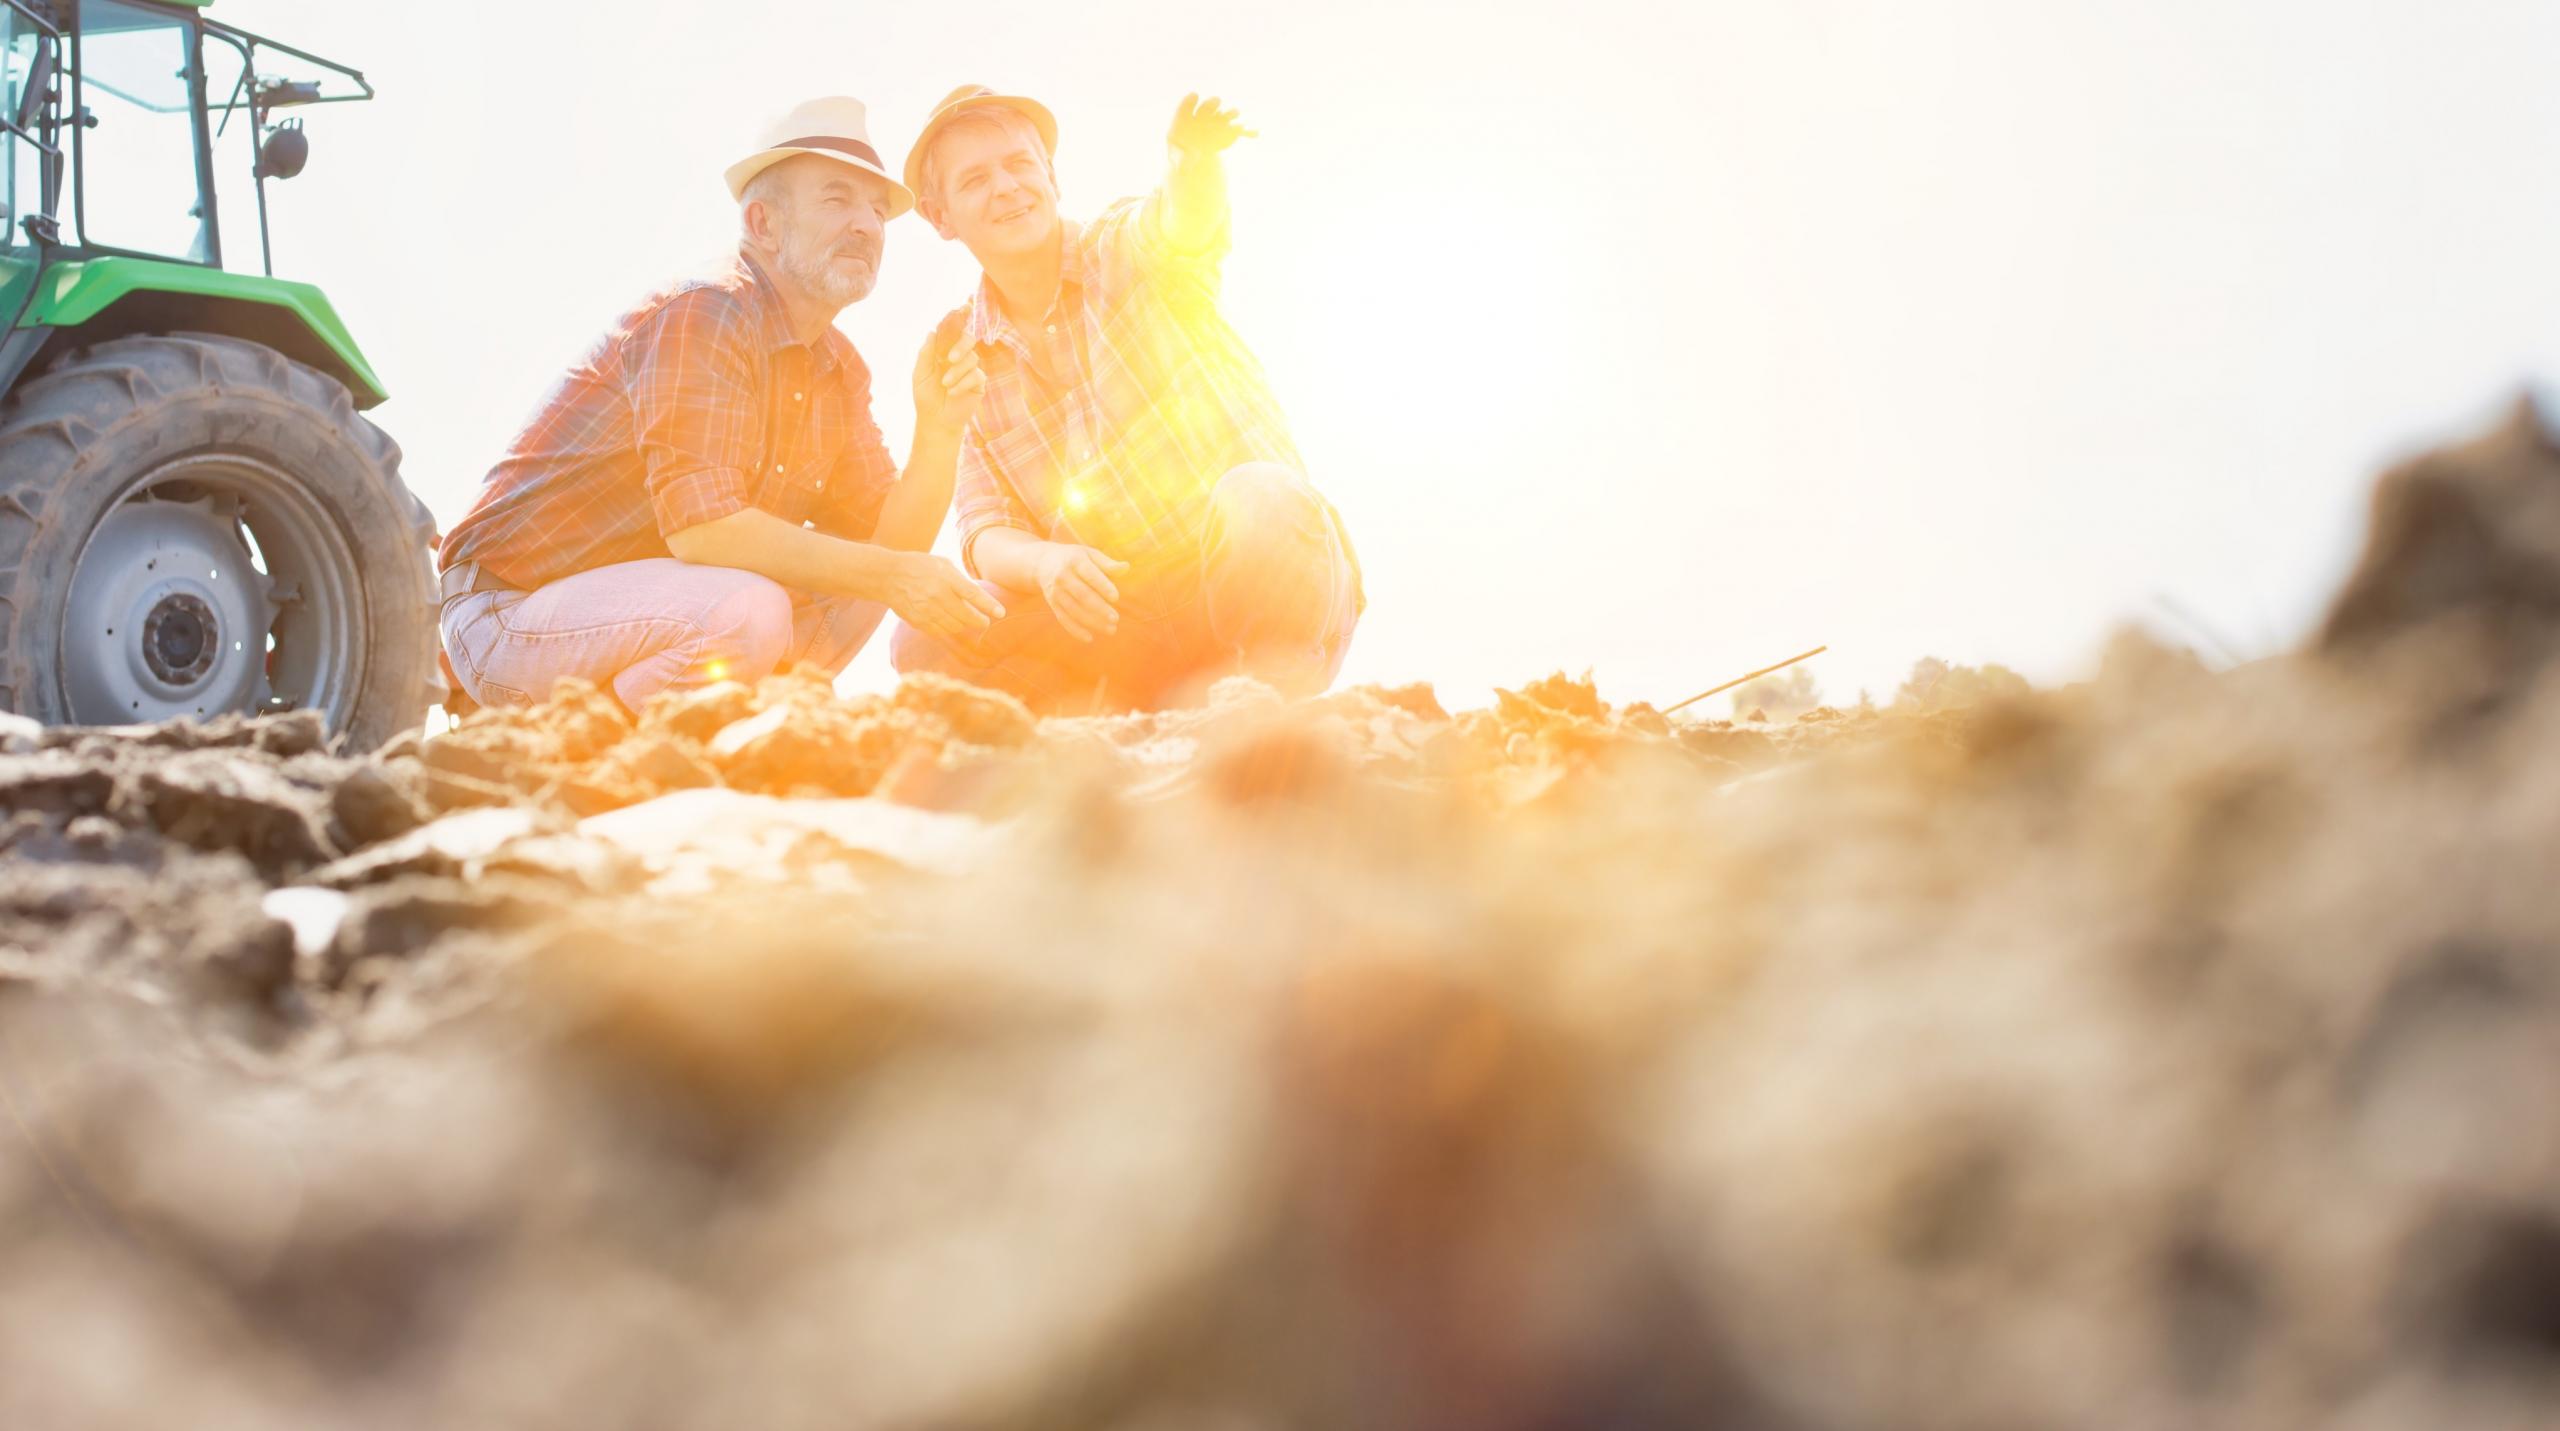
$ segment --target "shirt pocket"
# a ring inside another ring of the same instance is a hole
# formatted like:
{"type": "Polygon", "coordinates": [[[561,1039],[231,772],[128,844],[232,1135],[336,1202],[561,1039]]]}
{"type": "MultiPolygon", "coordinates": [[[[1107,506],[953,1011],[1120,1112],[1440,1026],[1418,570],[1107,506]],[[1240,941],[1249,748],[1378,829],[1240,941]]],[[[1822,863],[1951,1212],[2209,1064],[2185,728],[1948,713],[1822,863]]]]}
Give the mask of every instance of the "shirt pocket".
{"type": "Polygon", "coordinates": [[[762,496],[756,505],[796,526],[809,521],[823,507],[834,479],[834,448],[825,439],[824,404],[834,395],[814,389],[815,378],[787,362],[773,374],[757,488],[762,496]]]}
{"type": "Polygon", "coordinates": [[[761,495],[758,506],[795,526],[810,520],[824,507],[836,482],[833,458],[807,454],[782,454],[766,454],[759,487],[761,495]]]}

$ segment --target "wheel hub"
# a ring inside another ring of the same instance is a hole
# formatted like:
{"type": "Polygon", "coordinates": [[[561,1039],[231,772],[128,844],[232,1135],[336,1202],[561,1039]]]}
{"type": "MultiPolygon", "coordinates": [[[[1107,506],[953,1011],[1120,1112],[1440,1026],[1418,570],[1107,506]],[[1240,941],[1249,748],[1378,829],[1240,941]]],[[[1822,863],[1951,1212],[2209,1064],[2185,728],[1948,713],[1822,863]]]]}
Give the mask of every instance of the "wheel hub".
{"type": "Polygon", "coordinates": [[[180,502],[146,494],[114,507],[92,534],[74,573],[62,644],[64,685],[76,720],[85,723],[135,722],[262,708],[267,696],[267,635],[276,620],[268,582],[241,537],[238,503],[211,496],[180,502]]]}
{"type": "Polygon", "coordinates": [[[164,596],[145,619],[142,638],[144,659],[152,674],[171,685],[191,685],[212,669],[221,635],[218,619],[210,605],[192,595],[181,592],[164,596]]]}

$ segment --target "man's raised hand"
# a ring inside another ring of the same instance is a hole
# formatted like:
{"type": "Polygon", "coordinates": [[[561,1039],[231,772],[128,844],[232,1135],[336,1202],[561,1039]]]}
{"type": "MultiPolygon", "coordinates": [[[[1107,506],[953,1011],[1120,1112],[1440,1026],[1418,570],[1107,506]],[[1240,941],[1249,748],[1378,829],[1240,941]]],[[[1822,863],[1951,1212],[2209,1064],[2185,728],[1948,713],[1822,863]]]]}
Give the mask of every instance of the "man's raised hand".
{"type": "Polygon", "coordinates": [[[1168,136],[1169,145],[1180,155],[1195,157],[1213,156],[1232,146],[1239,138],[1257,137],[1255,131],[1242,127],[1237,110],[1222,106],[1215,96],[1204,99],[1195,93],[1186,95],[1178,105],[1168,136]]]}
{"type": "Polygon", "coordinates": [[[910,625],[945,642],[962,642],[984,631],[1005,613],[1003,606],[950,561],[926,552],[899,553],[884,603],[910,625]]]}
{"type": "Polygon", "coordinates": [[[913,396],[920,427],[956,436],[976,414],[985,392],[986,378],[975,348],[965,334],[965,308],[946,317],[920,351],[912,379],[913,396]]]}
{"type": "Polygon", "coordinates": [[[1110,575],[1128,571],[1128,564],[1090,547],[1068,543],[1046,543],[1038,550],[1035,567],[1039,589],[1063,630],[1082,643],[1116,631],[1118,590],[1110,575]]]}

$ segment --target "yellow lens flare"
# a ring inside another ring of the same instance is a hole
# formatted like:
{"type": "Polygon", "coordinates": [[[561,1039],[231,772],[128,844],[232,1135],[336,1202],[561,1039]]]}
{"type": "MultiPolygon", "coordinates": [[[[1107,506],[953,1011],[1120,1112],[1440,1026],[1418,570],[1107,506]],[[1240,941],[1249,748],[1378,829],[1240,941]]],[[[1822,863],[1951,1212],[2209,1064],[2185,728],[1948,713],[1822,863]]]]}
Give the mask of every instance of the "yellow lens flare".
{"type": "Polygon", "coordinates": [[[1127,425],[1147,436],[1115,447],[1112,457],[1091,451],[1075,451],[1076,460],[1061,465],[1057,512],[1066,518],[1143,525],[1168,511],[1178,513],[1204,498],[1224,466],[1193,460],[1194,455],[1231,449],[1236,419],[1214,390],[1162,392],[1130,417],[1127,425]],[[1152,459],[1139,460],[1140,453],[1155,453],[1152,459]]]}
{"type": "Polygon", "coordinates": [[[726,679],[730,670],[729,663],[722,659],[713,659],[705,663],[704,670],[705,674],[710,680],[717,681],[726,679]]]}
{"type": "MultiPolygon", "coordinates": [[[[1107,465],[1113,492],[1141,504],[1178,506],[1204,498],[1225,465],[1194,460],[1196,455],[1231,450],[1237,431],[1237,420],[1215,386],[1197,390],[1174,390],[1159,394],[1126,424],[1147,436],[1117,449],[1120,460],[1107,465]],[[1144,452],[1158,454],[1150,460],[1137,457],[1144,452]]],[[[1096,474],[1107,469],[1096,463],[1085,471],[1096,474]]]]}

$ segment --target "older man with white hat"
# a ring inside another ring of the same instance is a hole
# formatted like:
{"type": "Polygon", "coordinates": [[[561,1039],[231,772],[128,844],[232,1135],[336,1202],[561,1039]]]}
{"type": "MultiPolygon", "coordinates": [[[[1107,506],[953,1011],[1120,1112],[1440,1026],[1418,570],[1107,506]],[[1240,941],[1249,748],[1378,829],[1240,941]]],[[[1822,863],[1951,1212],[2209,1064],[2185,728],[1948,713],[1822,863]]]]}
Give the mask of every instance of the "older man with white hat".
{"type": "Polygon", "coordinates": [[[774,122],[725,174],[743,226],[737,254],[716,273],[670,284],[621,316],[557,383],[441,545],[443,643],[463,694],[485,705],[539,700],[560,677],[592,678],[635,711],[660,692],[764,675],[789,663],[840,671],[891,609],[916,628],[963,641],[1004,613],[998,601],[929,549],[950,505],[961,432],[978,405],[985,380],[955,321],[921,354],[913,376],[916,435],[903,471],[891,458],[871,413],[870,372],[833,320],[875,284],[886,224],[915,203],[869,142],[863,104],[845,96],[804,102],[774,122]]]}

